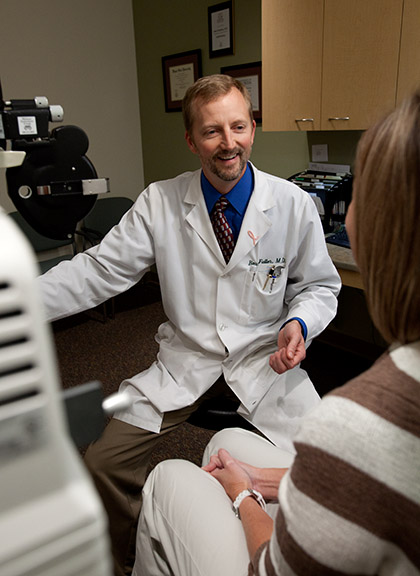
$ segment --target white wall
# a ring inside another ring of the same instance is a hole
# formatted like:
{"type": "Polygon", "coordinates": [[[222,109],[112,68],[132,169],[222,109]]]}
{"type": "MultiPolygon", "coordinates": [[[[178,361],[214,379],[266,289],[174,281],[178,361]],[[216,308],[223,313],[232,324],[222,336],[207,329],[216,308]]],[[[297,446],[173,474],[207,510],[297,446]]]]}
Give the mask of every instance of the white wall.
{"type": "MultiPolygon", "coordinates": [[[[51,104],[60,104],[64,109],[64,124],[74,124],[81,127],[88,135],[90,146],[87,154],[93,163],[100,177],[110,177],[111,196],[128,196],[135,199],[144,187],[142,150],[134,34],[131,0],[0,0],[0,75],[4,99],[28,99],[38,96],[46,96],[51,104]]],[[[4,170],[0,175],[0,205],[8,212],[15,209],[7,193],[4,170]]]]}

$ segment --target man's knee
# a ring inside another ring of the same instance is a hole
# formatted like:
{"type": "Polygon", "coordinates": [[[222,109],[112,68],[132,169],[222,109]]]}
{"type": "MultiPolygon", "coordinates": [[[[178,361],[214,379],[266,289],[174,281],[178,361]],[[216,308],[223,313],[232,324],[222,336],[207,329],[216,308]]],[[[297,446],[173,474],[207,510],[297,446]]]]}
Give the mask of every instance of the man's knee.
{"type": "Polygon", "coordinates": [[[112,419],[106,427],[100,437],[87,448],[84,458],[85,464],[92,475],[96,478],[102,475],[106,475],[112,470],[121,470],[125,469],[125,454],[128,453],[127,447],[131,445],[128,440],[128,436],[133,436],[137,429],[129,424],[116,420],[112,419]]]}
{"type": "Polygon", "coordinates": [[[84,456],[84,462],[86,466],[90,473],[94,476],[103,472],[109,465],[109,459],[105,458],[102,451],[97,449],[97,443],[95,442],[88,447],[84,456]]]}

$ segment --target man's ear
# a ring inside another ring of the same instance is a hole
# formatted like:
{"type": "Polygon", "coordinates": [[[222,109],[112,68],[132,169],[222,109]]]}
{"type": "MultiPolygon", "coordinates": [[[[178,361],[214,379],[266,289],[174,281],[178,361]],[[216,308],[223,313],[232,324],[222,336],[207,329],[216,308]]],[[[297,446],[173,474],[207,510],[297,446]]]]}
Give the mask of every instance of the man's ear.
{"type": "Polygon", "coordinates": [[[195,145],[188,132],[187,130],[185,133],[185,139],[189,148],[190,149],[192,153],[197,154],[197,150],[195,145]]]}
{"type": "Polygon", "coordinates": [[[254,141],[256,127],[256,123],[254,119],[252,122],[252,132],[251,141],[251,145],[253,145],[254,141]]]}

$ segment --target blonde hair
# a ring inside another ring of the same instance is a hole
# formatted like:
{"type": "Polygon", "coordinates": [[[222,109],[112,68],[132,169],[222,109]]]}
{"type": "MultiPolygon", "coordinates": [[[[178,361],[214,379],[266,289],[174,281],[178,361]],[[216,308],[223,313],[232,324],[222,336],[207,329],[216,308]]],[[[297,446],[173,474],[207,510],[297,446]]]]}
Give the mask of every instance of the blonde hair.
{"type": "Polygon", "coordinates": [[[420,340],[420,99],[420,91],[404,101],[396,110],[363,134],[358,146],[353,191],[355,215],[355,228],[357,261],[361,272],[370,313],[375,325],[387,341],[405,343],[420,340]]]}
{"type": "Polygon", "coordinates": [[[253,115],[251,98],[249,92],[243,83],[228,75],[219,74],[206,76],[199,79],[187,89],[182,102],[182,106],[184,125],[187,132],[190,136],[194,119],[193,110],[193,105],[196,100],[200,99],[203,103],[207,103],[227,94],[233,89],[237,89],[243,96],[248,107],[251,123],[253,120],[253,115]]]}

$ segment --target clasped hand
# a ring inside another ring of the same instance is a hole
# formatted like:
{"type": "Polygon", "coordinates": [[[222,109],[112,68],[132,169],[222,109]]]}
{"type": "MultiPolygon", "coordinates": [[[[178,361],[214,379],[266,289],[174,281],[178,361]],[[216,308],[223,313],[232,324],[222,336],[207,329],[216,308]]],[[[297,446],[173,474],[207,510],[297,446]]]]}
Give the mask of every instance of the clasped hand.
{"type": "Polygon", "coordinates": [[[234,501],[240,492],[247,489],[253,489],[261,493],[266,501],[274,501],[277,499],[278,487],[280,482],[287,470],[286,468],[259,468],[240,461],[235,458],[225,449],[220,449],[216,455],[211,456],[209,463],[202,469],[209,473],[220,482],[230,499],[234,501]]]}
{"type": "Polygon", "coordinates": [[[202,469],[209,473],[221,483],[230,499],[234,501],[238,494],[244,490],[253,488],[257,489],[254,485],[252,477],[252,467],[241,462],[232,457],[228,451],[224,449],[220,449],[217,455],[211,456],[209,463],[202,469]]]}

